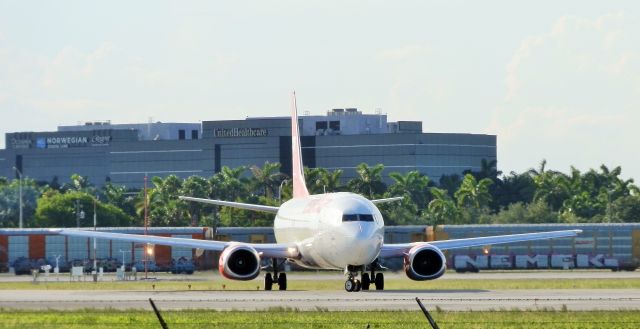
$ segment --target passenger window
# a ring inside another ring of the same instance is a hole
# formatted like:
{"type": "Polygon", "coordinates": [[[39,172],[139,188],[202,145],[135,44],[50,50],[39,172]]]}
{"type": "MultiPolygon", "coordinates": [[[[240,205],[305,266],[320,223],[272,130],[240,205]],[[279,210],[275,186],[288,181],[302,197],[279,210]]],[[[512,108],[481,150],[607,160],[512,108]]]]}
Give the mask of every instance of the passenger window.
{"type": "Polygon", "coordinates": [[[369,214],[361,214],[360,216],[360,220],[366,222],[373,222],[374,220],[373,215],[369,214]]]}
{"type": "Polygon", "coordinates": [[[358,220],[358,215],[354,214],[344,214],[343,217],[343,222],[347,222],[356,221],[358,220]]]}

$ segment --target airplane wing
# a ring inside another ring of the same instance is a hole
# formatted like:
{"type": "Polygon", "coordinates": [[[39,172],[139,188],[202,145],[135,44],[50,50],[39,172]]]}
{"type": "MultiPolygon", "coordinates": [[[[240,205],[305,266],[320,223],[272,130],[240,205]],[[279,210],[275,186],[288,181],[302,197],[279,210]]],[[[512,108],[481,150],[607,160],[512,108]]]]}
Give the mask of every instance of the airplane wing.
{"type": "Polygon", "coordinates": [[[299,254],[298,247],[294,244],[255,244],[239,242],[231,242],[168,237],[164,237],[149,235],[144,235],[102,232],[90,230],[70,229],[50,229],[50,232],[61,235],[67,236],[115,240],[160,245],[208,250],[215,251],[223,251],[227,246],[240,244],[251,246],[264,258],[296,258],[299,254]]]}
{"type": "Polygon", "coordinates": [[[383,244],[379,257],[401,257],[413,247],[425,244],[431,245],[443,250],[456,249],[499,244],[521,242],[559,238],[574,237],[581,233],[583,230],[565,230],[561,231],[554,231],[533,233],[506,235],[471,238],[444,240],[425,242],[421,242],[398,244],[383,244]]]}
{"type": "Polygon", "coordinates": [[[179,199],[187,201],[197,202],[211,204],[215,205],[232,207],[237,208],[258,211],[273,213],[277,213],[279,207],[262,205],[251,204],[235,202],[218,200],[198,198],[192,197],[183,196],[179,196],[179,199]]]}
{"type": "Polygon", "coordinates": [[[398,201],[403,199],[404,197],[400,196],[402,197],[395,197],[382,199],[378,199],[370,200],[373,204],[380,204],[385,203],[398,201]]]}

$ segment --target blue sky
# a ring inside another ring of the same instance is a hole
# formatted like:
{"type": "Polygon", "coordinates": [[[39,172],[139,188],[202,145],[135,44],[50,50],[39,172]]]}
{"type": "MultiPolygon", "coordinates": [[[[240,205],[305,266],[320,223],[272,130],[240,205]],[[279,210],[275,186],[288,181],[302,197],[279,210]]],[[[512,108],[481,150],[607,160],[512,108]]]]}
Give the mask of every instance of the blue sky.
{"type": "Polygon", "coordinates": [[[289,114],[289,91],[297,90],[299,109],[317,114],[336,107],[356,107],[370,114],[379,109],[393,120],[422,120],[425,132],[497,133],[499,169],[505,172],[527,170],[546,158],[550,168],[568,171],[570,164],[584,170],[604,163],[610,167],[622,165],[624,177],[640,178],[639,133],[640,117],[640,1],[539,1],[526,3],[514,1],[184,1],[107,1],[99,3],[84,1],[0,1],[0,147],[6,132],[55,130],[57,125],[103,120],[121,123],[156,121],[170,122],[244,118],[248,116],[280,116],[289,114]]]}

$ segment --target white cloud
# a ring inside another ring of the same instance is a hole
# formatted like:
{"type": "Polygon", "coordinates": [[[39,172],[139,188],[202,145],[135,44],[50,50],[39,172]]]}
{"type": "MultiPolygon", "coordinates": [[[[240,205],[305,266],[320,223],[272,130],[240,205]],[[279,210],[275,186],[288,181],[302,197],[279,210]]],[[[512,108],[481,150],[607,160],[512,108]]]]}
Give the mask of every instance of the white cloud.
{"type": "Polygon", "coordinates": [[[525,38],[506,67],[505,86],[506,90],[503,102],[494,112],[488,131],[498,135],[500,158],[504,170],[523,170],[544,158],[554,159],[563,171],[570,165],[577,165],[584,168],[606,163],[613,165],[621,164],[627,173],[637,177],[640,173],[640,164],[631,159],[630,152],[640,138],[640,132],[635,128],[640,122],[638,111],[640,104],[640,42],[633,21],[622,14],[611,14],[592,19],[569,16],[560,17],[547,33],[525,38]]]}

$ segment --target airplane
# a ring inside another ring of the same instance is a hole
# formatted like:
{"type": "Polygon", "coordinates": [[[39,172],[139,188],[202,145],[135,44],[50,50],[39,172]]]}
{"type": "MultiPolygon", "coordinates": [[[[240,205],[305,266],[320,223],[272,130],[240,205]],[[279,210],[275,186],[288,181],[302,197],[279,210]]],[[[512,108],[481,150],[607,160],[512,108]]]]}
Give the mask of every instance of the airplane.
{"type": "Polygon", "coordinates": [[[378,290],[384,290],[384,278],[379,258],[403,257],[405,272],[409,279],[420,281],[437,279],[446,272],[446,258],[443,251],[471,247],[577,236],[582,230],[567,230],[422,242],[391,244],[384,243],[384,218],[376,205],[401,200],[403,197],[369,200],[357,193],[341,192],[311,195],[305,184],[300,141],[296,99],[294,91],[291,104],[292,172],[293,198],[278,207],[254,204],[180,196],[182,200],[270,213],[275,214],[273,230],[277,243],[256,244],[252,243],[218,241],[102,232],[73,229],[50,229],[54,233],[66,236],[84,237],[191,248],[221,252],[217,268],[223,277],[234,280],[253,280],[261,274],[261,259],[271,259],[272,264],[271,271],[264,275],[264,290],[272,290],[274,283],[281,290],[287,290],[287,275],[278,270],[287,260],[308,269],[333,269],[344,270],[346,277],[344,289],[349,292],[369,290],[372,285],[378,290]]]}

